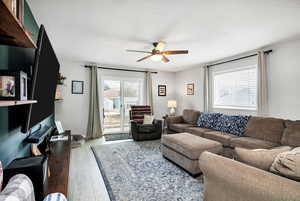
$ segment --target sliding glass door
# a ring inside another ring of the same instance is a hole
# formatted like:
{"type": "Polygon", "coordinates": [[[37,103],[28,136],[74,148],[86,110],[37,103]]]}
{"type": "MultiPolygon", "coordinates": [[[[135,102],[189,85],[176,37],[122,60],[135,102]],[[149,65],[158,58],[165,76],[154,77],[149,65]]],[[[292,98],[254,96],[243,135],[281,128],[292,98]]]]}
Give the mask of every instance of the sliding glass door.
{"type": "Polygon", "coordinates": [[[142,104],[145,101],[143,100],[144,94],[144,83],[143,79],[118,78],[116,77],[103,77],[103,104],[104,112],[103,110],[104,118],[104,134],[121,133],[125,133],[129,131],[129,115],[130,105],[142,104]]]}

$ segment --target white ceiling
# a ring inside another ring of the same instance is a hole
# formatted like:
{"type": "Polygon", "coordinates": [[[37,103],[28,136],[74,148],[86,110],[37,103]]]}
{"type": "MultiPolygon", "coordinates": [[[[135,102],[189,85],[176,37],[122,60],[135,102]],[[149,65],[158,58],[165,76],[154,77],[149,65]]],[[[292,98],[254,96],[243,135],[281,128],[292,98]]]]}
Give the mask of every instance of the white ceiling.
{"type": "Polygon", "coordinates": [[[183,0],[50,0],[27,0],[39,24],[44,24],[57,54],[59,58],[66,58],[81,62],[96,62],[102,64],[155,69],[170,71],[178,71],[195,64],[204,63],[255,49],[283,40],[300,35],[300,0],[183,0]],[[134,62],[145,54],[125,52],[126,49],[149,50],[153,48],[151,43],[160,40],[167,41],[167,49],[189,49],[189,55],[168,56],[171,61],[166,64],[159,62],[155,62],[149,59],[139,63],[134,62]]]}

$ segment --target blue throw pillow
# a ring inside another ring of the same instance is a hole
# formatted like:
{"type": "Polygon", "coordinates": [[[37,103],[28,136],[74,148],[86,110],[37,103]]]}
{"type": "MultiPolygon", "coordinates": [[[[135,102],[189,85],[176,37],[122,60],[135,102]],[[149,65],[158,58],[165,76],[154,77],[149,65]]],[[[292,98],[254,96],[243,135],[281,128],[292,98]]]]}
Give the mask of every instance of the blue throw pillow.
{"type": "Polygon", "coordinates": [[[215,126],[219,118],[222,114],[218,113],[203,113],[203,115],[202,113],[198,119],[197,124],[200,127],[213,129],[215,126]]]}
{"type": "Polygon", "coordinates": [[[214,129],[220,131],[228,133],[239,136],[243,136],[244,133],[250,116],[234,115],[226,115],[224,114],[219,117],[214,129]]]}

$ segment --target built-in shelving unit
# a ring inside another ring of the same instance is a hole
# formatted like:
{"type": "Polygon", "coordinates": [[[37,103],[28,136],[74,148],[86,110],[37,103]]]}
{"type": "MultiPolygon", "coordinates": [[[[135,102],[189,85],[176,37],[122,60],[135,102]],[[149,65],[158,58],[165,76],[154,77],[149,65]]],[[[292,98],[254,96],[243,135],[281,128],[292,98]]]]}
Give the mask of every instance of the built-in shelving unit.
{"type": "Polygon", "coordinates": [[[21,23],[19,21],[16,16],[14,16],[11,12],[6,6],[3,1],[0,1],[0,44],[12,45],[17,46],[29,48],[36,48],[36,44],[34,42],[31,38],[29,34],[25,29],[21,23]]]}
{"type": "Polygon", "coordinates": [[[0,101],[0,107],[14,106],[17,105],[32,104],[33,104],[38,102],[35,100],[27,100],[21,101],[11,100],[9,101],[0,101]]]}

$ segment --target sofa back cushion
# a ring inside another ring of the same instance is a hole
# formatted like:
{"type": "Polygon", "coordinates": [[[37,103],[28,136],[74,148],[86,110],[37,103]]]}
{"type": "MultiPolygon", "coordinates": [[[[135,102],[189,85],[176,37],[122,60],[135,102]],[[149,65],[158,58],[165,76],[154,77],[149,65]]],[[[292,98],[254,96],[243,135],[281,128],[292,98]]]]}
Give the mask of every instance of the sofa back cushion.
{"type": "Polygon", "coordinates": [[[0,193],[2,189],[3,177],[3,169],[1,161],[0,162],[0,193]]]}
{"type": "Polygon", "coordinates": [[[219,119],[222,114],[218,113],[202,113],[199,117],[197,123],[198,126],[204,128],[215,129],[217,123],[219,119]]]}
{"type": "Polygon", "coordinates": [[[290,121],[288,120],[284,122],[286,127],[283,133],[281,140],[281,144],[286,145],[294,146],[296,147],[300,147],[300,121],[290,121]]]}
{"type": "Polygon", "coordinates": [[[280,146],[282,147],[278,147],[271,149],[253,149],[251,150],[239,147],[236,147],[235,150],[236,159],[241,162],[245,163],[251,166],[268,171],[277,155],[284,152],[289,151],[292,149],[290,146],[280,146]]]}
{"type": "Polygon", "coordinates": [[[245,136],[256,138],[276,143],[280,143],[283,132],[285,127],[284,126],[284,120],[280,119],[273,118],[253,117],[251,117],[248,122],[245,132],[245,136]]]}
{"type": "Polygon", "coordinates": [[[271,166],[270,169],[271,172],[287,177],[294,180],[300,181],[300,147],[298,147],[290,151],[285,152],[278,154],[271,166]]]}
{"type": "Polygon", "coordinates": [[[183,120],[186,124],[187,123],[191,124],[196,125],[198,117],[199,117],[201,113],[200,112],[200,111],[193,110],[191,109],[185,109],[183,112],[183,120]]]}
{"type": "Polygon", "coordinates": [[[248,121],[250,117],[249,116],[235,115],[230,115],[222,114],[218,119],[218,120],[214,128],[216,130],[232,134],[238,136],[243,136],[244,133],[247,126],[248,121]]]}

